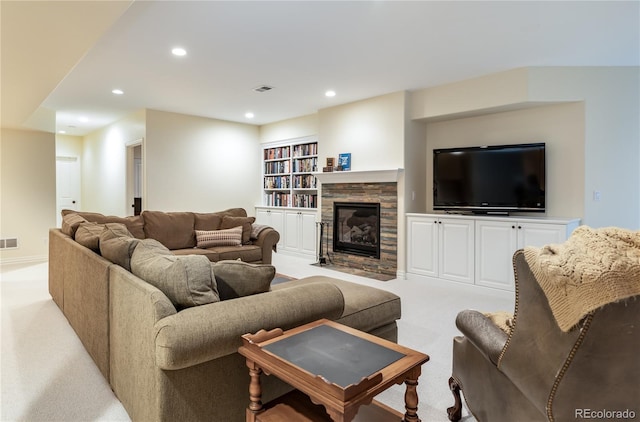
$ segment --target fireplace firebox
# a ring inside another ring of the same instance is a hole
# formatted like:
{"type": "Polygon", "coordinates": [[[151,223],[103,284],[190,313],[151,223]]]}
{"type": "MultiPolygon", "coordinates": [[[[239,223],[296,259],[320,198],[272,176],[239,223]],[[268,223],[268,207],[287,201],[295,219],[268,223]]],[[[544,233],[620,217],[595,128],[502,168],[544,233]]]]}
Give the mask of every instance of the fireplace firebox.
{"type": "Polygon", "coordinates": [[[374,203],[334,202],[333,223],[333,251],[380,259],[380,203],[374,203]]]}

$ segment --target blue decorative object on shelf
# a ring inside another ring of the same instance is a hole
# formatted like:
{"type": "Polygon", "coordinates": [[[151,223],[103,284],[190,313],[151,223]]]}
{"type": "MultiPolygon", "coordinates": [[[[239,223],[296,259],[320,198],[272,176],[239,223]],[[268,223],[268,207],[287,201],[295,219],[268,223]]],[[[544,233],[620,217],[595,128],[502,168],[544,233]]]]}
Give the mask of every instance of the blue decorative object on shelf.
{"type": "Polygon", "coordinates": [[[343,171],[347,171],[351,170],[351,153],[340,153],[338,159],[338,167],[343,171]]]}

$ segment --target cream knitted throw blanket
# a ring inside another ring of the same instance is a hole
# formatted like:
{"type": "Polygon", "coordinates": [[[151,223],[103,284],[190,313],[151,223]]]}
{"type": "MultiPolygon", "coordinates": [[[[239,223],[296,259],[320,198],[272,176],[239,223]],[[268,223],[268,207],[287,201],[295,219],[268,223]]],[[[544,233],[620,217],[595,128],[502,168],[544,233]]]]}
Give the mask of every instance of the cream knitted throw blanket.
{"type": "Polygon", "coordinates": [[[607,304],[640,294],[640,231],[632,231],[614,227],[595,229],[585,226],[579,226],[565,243],[548,245],[542,248],[526,247],[524,251],[525,258],[548,300],[550,307],[557,322],[562,331],[567,332],[579,322],[588,313],[607,304]]]}

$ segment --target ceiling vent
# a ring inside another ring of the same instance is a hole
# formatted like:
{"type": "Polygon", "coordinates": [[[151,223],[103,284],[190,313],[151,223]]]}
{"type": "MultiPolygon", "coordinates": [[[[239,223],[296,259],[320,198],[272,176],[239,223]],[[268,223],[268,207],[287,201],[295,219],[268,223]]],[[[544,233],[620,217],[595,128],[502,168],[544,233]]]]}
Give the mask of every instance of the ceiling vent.
{"type": "Polygon", "coordinates": [[[254,91],[260,93],[269,91],[273,89],[273,87],[265,85],[263,85],[253,88],[254,91]]]}

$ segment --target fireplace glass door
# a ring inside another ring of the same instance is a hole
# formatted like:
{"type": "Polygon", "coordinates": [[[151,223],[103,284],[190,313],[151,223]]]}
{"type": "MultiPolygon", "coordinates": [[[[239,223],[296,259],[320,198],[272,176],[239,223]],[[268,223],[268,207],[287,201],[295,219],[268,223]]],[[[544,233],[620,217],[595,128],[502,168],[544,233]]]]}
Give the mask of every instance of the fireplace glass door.
{"type": "Polygon", "coordinates": [[[346,203],[334,202],[333,241],[333,251],[375,258],[380,259],[380,203],[346,203]]]}

